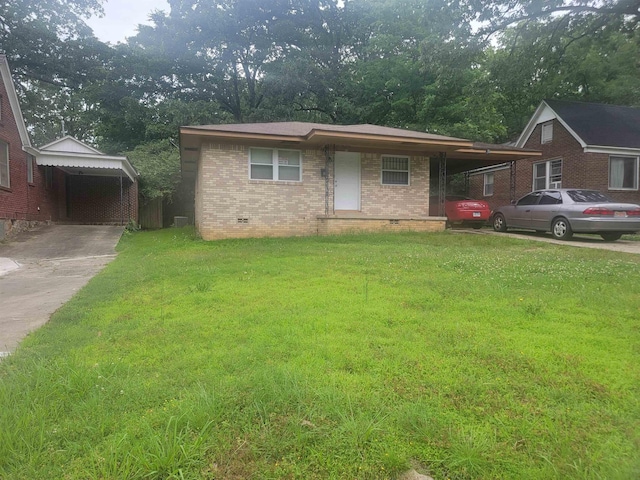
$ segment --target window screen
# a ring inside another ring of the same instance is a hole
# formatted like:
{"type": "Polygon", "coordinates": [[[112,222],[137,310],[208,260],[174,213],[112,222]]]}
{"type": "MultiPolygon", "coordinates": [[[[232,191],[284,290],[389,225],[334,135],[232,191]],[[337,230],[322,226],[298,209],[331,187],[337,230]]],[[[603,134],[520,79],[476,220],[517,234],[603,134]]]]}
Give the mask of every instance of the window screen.
{"type": "Polygon", "coordinates": [[[383,156],[382,159],[382,184],[387,185],[409,185],[409,157],[383,156]]]}

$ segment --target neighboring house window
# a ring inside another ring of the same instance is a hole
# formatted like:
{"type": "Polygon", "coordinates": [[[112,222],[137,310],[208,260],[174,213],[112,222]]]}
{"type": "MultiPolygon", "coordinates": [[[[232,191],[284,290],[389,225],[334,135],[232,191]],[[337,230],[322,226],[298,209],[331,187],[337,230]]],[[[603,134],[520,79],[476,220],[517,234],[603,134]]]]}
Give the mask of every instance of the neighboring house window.
{"type": "Polygon", "coordinates": [[[9,153],[8,144],[5,142],[0,140],[0,186],[3,187],[10,188],[10,178],[9,157],[9,153]]]}
{"type": "Polygon", "coordinates": [[[609,189],[632,190],[638,190],[638,157],[611,156],[609,162],[609,189]]]}
{"type": "Polygon", "coordinates": [[[542,144],[549,143],[553,140],[553,122],[547,122],[549,123],[542,124],[541,131],[541,142],[542,144]]]}
{"type": "Polygon", "coordinates": [[[382,185],[409,185],[409,157],[399,156],[382,156],[382,185]]]}
{"type": "Polygon", "coordinates": [[[486,196],[492,196],[494,192],[494,173],[485,173],[484,176],[484,182],[483,195],[486,196]]]}
{"type": "Polygon", "coordinates": [[[537,190],[553,188],[561,188],[562,184],[562,159],[557,159],[555,160],[550,160],[545,162],[535,163],[533,166],[533,190],[537,190]]]}
{"type": "Polygon", "coordinates": [[[34,180],[33,175],[33,164],[34,160],[33,156],[29,155],[27,155],[27,182],[32,184],[34,180]]]}
{"type": "Polygon", "coordinates": [[[250,179],[259,180],[294,181],[301,181],[301,152],[294,150],[271,149],[259,148],[250,148],[250,179]]]}

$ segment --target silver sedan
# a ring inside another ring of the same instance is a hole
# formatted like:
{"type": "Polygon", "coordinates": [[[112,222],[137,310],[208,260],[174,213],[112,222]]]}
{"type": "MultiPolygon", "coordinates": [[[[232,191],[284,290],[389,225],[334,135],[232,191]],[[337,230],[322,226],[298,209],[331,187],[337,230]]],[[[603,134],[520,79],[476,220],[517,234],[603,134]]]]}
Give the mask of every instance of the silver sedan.
{"type": "Polygon", "coordinates": [[[554,238],[565,240],[570,238],[575,233],[592,233],[601,235],[605,241],[617,241],[623,234],[640,232],[640,205],[625,203],[617,203],[598,191],[579,189],[554,189],[534,191],[512,204],[498,208],[493,213],[492,224],[495,231],[503,232],[509,229],[527,229],[542,232],[551,232],[554,238]]]}

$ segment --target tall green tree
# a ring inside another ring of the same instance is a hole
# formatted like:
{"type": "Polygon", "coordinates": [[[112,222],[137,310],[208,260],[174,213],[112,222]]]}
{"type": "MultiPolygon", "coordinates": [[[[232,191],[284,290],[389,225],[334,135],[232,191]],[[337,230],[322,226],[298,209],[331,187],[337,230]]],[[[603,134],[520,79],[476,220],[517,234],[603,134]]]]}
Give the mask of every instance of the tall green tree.
{"type": "Polygon", "coordinates": [[[629,23],[615,21],[596,28],[593,24],[600,24],[602,17],[595,17],[572,23],[569,19],[561,30],[554,21],[526,22],[505,30],[501,38],[500,46],[490,53],[485,67],[499,96],[496,105],[504,114],[508,132],[512,138],[518,134],[539,102],[545,98],[557,98],[593,102],[640,106],[640,28],[629,23]]]}
{"type": "Polygon", "coordinates": [[[83,138],[90,136],[91,126],[79,119],[89,107],[84,102],[80,90],[101,75],[101,66],[109,51],[108,47],[97,40],[83,20],[89,16],[102,13],[102,0],[0,0],[0,50],[6,54],[10,63],[27,122],[32,128],[35,144],[45,143],[60,135],[62,130],[62,120],[66,121],[66,130],[83,138]]]}

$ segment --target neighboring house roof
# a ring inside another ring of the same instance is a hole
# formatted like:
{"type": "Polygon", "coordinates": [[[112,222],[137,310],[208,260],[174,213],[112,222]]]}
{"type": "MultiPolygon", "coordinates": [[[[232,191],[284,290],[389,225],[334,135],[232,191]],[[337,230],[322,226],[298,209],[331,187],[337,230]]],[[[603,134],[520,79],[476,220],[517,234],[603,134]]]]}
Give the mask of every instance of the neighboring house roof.
{"type": "Polygon", "coordinates": [[[597,152],[640,149],[640,108],[613,105],[554,100],[543,100],[525,128],[516,144],[519,148],[525,145],[538,124],[557,119],[581,145],[588,152],[597,152]]]}
{"type": "Polygon", "coordinates": [[[10,71],[7,60],[6,55],[0,53],[0,76],[5,87],[11,108],[19,133],[23,148],[31,147],[30,139],[24,120],[21,110],[15,87],[10,71]]]}
{"type": "Polygon", "coordinates": [[[452,172],[457,168],[461,171],[469,168],[461,162],[474,162],[472,168],[514,159],[539,155],[538,151],[520,149],[510,146],[479,143],[464,139],[428,133],[368,124],[352,125],[336,125],[300,122],[272,122],[262,123],[193,126],[184,126],[180,128],[181,142],[181,157],[184,163],[194,163],[200,144],[204,139],[211,141],[233,142],[257,145],[263,144],[288,148],[316,148],[328,145],[346,146],[364,151],[371,150],[386,152],[407,153],[421,155],[433,155],[442,152],[446,153],[452,172]]]}
{"type": "Polygon", "coordinates": [[[105,155],[95,148],[90,146],[74,137],[68,135],[49,143],[39,148],[40,151],[49,151],[85,153],[90,154],[105,155]]]}
{"type": "Polygon", "coordinates": [[[68,173],[104,176],[120,176],[122,171],[133,181],[138,177],[138,173],[125,156],[113,156],[107,155],[71,136],[65,136],[38,149],[32,148],[38,165],[59,167],[68,173]]]}

